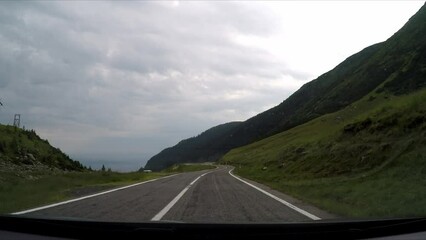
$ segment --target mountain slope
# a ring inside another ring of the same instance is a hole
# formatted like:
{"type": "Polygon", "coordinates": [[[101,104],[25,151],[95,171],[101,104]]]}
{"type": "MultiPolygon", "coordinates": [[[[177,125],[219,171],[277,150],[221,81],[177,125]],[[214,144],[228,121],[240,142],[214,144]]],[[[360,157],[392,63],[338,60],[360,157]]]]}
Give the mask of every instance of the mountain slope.
{"type": "Polygon", "coordinates": [[[425,52],[425,7],[423,7],[405,26],[385,42],[373,45],[350,57],[333,69],[303,86],[281,104],[254,117],[241,124],[234,134],[225,141],[244,143],[252,142],[301,124],[324,114],[336,111],[363,97],[389,78],[393,78],[382,90],[394,92],[401,91],[400,79],[406,78],[404,74],[408,73],[418,76],[414,79],[404,82],[404,91],[409,92],[424,86],[425,82],[424,76],[425,52]]]}
{"type": "Polygon", "coordinates": [[[342,216],[357,217],[409,217],[426,215],[426,154],[426,69],[426,9],[424,5],[420,10],[401,30],[385,43],[374,58],[368,60],[377,64],[377,72],[387,71],[391,66],[401,66],[392,70],[392,74],[376,88],[359,100],[334,113],[326,114],[313,120],[259,141],[230,151],[221,159],[221,163],[234,165],[238,174],[263,183],[342,216]]]}
{"type": "Polygon", "coordinates": [[[242,176],[265,184],[341,216],[356,217],[409,217],[426,215],[426,145],[426,87],[408,94],[396,95],[385,93],[373,93],[337,112],[325,115],[304,124],[254,143],[230,151],[219,162],[236,166],[235,172],[242,176]]]}
{"type": "Polygon", "coordinates": [[[408,94],[400,95],[394,95],[383,93],[371,93],[360,100],[341,110],[331,114],[327,114],[311,121],[275,135],[245,146],[231,150],[221,159],[222,163],[230,164],[245,169],[250,169],[251,173],[247,172],[247,175],[263,175],[258,171],[264,169],[265,177],[296,180],[304,180],[342,176],[356,175],[383,165],[412,151],[426,146],[426,103],[426,88],[408,94]]]}
{"type": "Polygon", "coordinates": [[[80,171],[86,168],[79,162],[71,159],[59,149],[51,146],[48,141],[42,139],[32,130],[25,130],[11,126],[0,125],[0,163],[1,167],[0,170],[5,171],[21,169],[40,168],[65,170],[80,171]]]}
{"type": "Polygon", "coordinates": [[[173,147],[165,149],[150,159],[146,164],[145,169],[155,170],[155,171],[164,169],[177,163],[198,162],[215,161],[225,153],[221,150],[210,146],[210,143],[219,141],[236,127],[241,123],[239,122],[231,122],[216,126],[206,131],[195,137],[183,140],[173,147]]]}
{"type": "MultiPolygon", "coordinates": [[[[307,122],[325,114],[337,111],[360,99],[372,91],[400,94],[408,93],[423,87],[425,83],[425,21],[425,7],[423,6],[416,15],[411,18],[407,24],[385,42],[373,45],[348,58],[332,70],[322,75],[316,79],[306,84],[279,105],[255,116],[240,124],[229,134],[223,135],[220,141],[210,142],[209,146],[217,151],[208,153],[202,157],[207,159],[224,153],[233,148],[246,145],[307,122]]],[[[191,152],[186,154],[190,156],[191,152]]]]}

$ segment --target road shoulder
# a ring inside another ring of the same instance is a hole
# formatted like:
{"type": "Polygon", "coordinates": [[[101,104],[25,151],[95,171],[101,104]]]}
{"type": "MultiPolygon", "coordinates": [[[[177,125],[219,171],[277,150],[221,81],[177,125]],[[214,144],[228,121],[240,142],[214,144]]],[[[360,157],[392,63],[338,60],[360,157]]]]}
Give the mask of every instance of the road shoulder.
{"type": "Polygon", "coordinates": [[[316,207],[310,204],[304,202],[289,195],[273,189],[268,186],[240,176],[241,175],[237,175],[233,170],[232,173],[233,174],[239,178],[273,195],[291,204],[312,214],[319,217],[321,220],[325,220],[342,219],[338,216],[330,213],[316,207]]]}

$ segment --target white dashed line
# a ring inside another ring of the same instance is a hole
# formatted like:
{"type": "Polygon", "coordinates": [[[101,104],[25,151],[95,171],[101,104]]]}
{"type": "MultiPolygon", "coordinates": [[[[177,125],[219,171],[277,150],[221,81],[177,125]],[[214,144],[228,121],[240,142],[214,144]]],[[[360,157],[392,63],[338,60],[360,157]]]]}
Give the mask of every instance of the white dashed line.
{"type": "Polygon", "coordinates": [[[165,207],[150,220],[153,221],[160,221],[163,217],[179,200],[189,189],[192,185],[193,185],[202,177],[211,172],[207,172],[199,176],[194,180],[184,189],[165,207]]]}

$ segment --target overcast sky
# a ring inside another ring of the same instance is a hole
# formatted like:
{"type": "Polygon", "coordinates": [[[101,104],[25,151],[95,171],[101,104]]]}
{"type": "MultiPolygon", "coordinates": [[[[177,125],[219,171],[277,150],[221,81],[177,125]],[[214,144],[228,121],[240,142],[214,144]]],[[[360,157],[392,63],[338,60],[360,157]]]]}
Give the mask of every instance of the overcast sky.
{"type": "Polygon", "coordinates": [[[368,46],[385,40],[400,28],[423,5],[423,1],[408,1],[302,2],[234,2],[220,1],[102,2],[98,1],[78,2],[74,1],[16,2],[0,2],[0,98],[4,105],[0,110],[0,123],[12,125],[14,113],[21,113],[21,124],[28,129],[35,129],[39,135],[77,160],[96,168],[103,164],[117,170],[134,170],[144,165],[151,156],[185,138],[192,137],[213,126],[230,121],[244,120],[280,103],[305,83],[330,70],[346,58],[368,46]]]}

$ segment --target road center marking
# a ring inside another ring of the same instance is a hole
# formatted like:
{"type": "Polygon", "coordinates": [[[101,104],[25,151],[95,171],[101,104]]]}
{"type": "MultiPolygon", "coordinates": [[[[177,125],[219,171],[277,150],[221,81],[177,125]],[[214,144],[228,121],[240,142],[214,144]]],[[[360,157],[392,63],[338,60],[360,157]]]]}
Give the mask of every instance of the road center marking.
{"type": "Polygon", "coordinates": [[[61,202],[43,206],[18,212],[10,213],[13,215],[19,215],[28,213],[45,209],[62,205],[82,200],[102,195],[117,191],[136,186],[155,181],[171,177],[178,175],[179,174],[174,174],[172,175],[171,175],[159,178],[149,180],[142,182],[117,188],[102,192],[73,199],[61,202]]]}
{"type": "Polygon", "coordinates": [[[232,168],[229,172],[230,175],[240,181],[252,187],[257,190],[274,199],[288,207],[313,220],[320,220],[322,219],[302,209],[295,206],[284,200],[252,184],[236,176],[231,173],[233,169],[232,168]]]}
{"type": "Polygon", "coordinates": [[[189,189],[189,188],[196,183],[199,179],[207,174],[212,172],[212,171],[203,174],[199,176],[194,180],[185,188],[165,207],[150,220],[153,221],[160,221],[164,216],[180,199],[189,189]]]}

